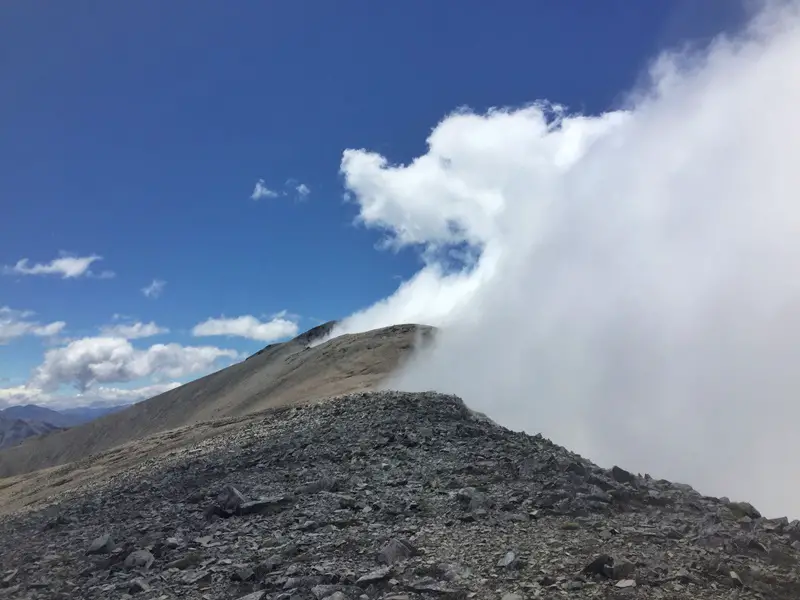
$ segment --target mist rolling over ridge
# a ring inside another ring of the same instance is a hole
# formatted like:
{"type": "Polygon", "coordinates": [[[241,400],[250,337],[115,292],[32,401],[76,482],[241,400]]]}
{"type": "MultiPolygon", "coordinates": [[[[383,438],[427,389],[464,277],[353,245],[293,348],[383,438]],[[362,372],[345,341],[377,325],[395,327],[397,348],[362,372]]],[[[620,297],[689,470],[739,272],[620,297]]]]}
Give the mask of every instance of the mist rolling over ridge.
{"type": "Polygon", "coordinates": [[[409,391],[433,390],[455,394],[503,425],[545,435],[607,467],[614,464],[695,485],[700,492],[748,499],[768,514],[800,517],[797,426],[800,415],[800,169],[796,166],[800,151],[800,21],[797,4],[770,4],[736,37],[715,39],[707,48],[659,56],[651,65],[649,81],[632,92],[623,110],[584,116],[548,97],[532,105],[477,113],[464,109],[447,116],[430,133],[427,153],[403,166],[367,149],[345,151],[340,169],[365,225],[385,230],[389,247],[422,246],[425,266],[392,296],[341,322],[336,332],[358,331],[399,322],[420,322],[444,327],[431,350],[421,354],[387,385],[409,391]]]}

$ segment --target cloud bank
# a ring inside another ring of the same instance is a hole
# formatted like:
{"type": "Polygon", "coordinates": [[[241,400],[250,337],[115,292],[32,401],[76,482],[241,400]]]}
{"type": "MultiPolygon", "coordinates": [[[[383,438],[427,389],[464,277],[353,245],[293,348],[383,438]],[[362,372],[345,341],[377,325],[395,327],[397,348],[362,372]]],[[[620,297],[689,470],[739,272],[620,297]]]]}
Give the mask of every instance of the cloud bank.
{"type": "Polygon", "coordinates": [[[688,483],[705,493],[750,500],[767,513],[800,517],[800,473],[794,457],[799,455],[800,387],[800,171],[795,164],[800,153],[800,22],[797,3],[782,3],[764,11],[737,38],[719,38],[701,52],[662,55],[653,63],[647,85],[635,90],[622,110],[585,116],[548,102],[478,114],[463,109],[444,118],[429,135],[427,153],[406,165],[392,165],[387,158],[366,150],[346,150],[341,166],[348,192],[359,205],[361,223],[386,231],[386,245],[421,247],[426,266],[392,296],[344,321],[339,332],[362,330],[407,320],[445,326],[434,347],[391,382],[390,387],[458,393],[472,406],[512,429],[540,432],[606,466],[616,465],[688,483]]]}

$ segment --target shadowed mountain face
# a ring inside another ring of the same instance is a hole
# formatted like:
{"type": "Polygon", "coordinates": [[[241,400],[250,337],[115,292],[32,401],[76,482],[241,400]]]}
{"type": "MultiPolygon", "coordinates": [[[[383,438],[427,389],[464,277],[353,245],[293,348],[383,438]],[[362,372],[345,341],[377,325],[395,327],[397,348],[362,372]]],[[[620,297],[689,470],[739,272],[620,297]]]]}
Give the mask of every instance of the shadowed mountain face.
{"type": "Polygon", "coordinates": [[[163,431],[221,418],[238,417],[274,407],[316,401],[331,396],[374,388],[404,360],[418,341],[429,337],[433,330],[427,326],[399,325],[357,334],[340,336],[312,348],[308,344],[329,334],[336,322],[329,322],[310,330],[287,342],[268,346],[244,361],[123,410],[56,434],[31,440],[0,453],[0,477],[15,475],[86,458],[92,454],[163,431]]]}
{"type": "Polygon", "coordinates": [[[6,448],[18,445],[28,438],[58,431],[62,428],[50,423],[31,420],[32,421],[15,418],[10,418],[0,415],[0,448],[6,448]]]}
{"type": "Polygon", "coordinates": [[[124,406],[100,407],[80,406],[57,410],[33,404],[13,406],[0,410],[0,417],[10,419],[18,419],[50,424],[58,428],[66,428],[82,424],[109,413],[121,410],[124,406]]]}

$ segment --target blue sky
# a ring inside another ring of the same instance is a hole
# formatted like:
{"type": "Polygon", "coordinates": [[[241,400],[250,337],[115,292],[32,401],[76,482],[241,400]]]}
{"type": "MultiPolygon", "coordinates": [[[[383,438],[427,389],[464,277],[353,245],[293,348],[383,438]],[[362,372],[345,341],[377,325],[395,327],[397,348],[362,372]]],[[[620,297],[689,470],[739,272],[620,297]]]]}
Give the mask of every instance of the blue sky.
{"type": "Polygon", "coordinates": [[[87,342],[79,355],[55,355],[36,385],[46,380],[49,394],[67,396],[80,386],[87,398],[100,387],[127,389],[186,380],[233,359],[233,355],[193,357],[178,353],[161,364],[153,344],[211,347],[250,354],[267,343],[268,329],[257,329],[276,315],[303,330],[323,320],[344,317],[390,295],[423,264],[414,243],[393,251],[375,249],[383,236],[379,221],[353,224],[364,205],[342,200],[346,190],[340,170],[344,150],[363,148],[403,164],[424,153],[429,133],[448,113],[465,105],[476,111],[546,99],[592,115],[620,106],[659,51],[688,42],[702,42],[741,23],[743,11],[731,1],[488,2],[457,2],[160,2],[6,3],[0,10],[0,67],[6,84],[0,99],[0,194],[5,216],[0,223],[0,306],[7,335],[0,348],[0,387],[11,389],[0,401],[47,401],[30,379],[46,355],[116,326],[154,323],[169,333],[128,339],[118,330],[120,348],[99,350],[87,342]],[[257,337],[192,335],[194,327],[210,319],[253,317],[225,330],[257,337]],[[101,256],[67,278],[51,261],[101,256]],[[108,357],[118,351],[144,367],[129,368],[108,357]],[[166,282],[158,297],[141,292],[155,280],[166,282]],[[277,196],[252,199],[258,181],[277,196]]]}

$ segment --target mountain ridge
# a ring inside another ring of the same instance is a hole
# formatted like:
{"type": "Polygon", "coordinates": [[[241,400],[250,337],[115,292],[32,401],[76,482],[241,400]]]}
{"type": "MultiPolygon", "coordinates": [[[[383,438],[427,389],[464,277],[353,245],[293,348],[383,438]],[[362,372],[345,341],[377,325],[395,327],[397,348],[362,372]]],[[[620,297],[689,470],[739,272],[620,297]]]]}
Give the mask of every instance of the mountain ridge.
{"type": "Polygon", "coordinates": [[[0,452],[0,477],[9,477],[82,459],[94,454],[159,432],[221,418],[242,416],[273,406],[317,401],[330,396],[372,388],[397,368],[416,346],[431,336],[434,328],[413,324],[397,325],[361,333],[339,336],[311,348],[308,343],[330,334],[336,322],[330,321],[282,343],[269,345],[243,361],[117,412],[105,415],[92,421],[43,438],[34,438],[0,452]]]}

